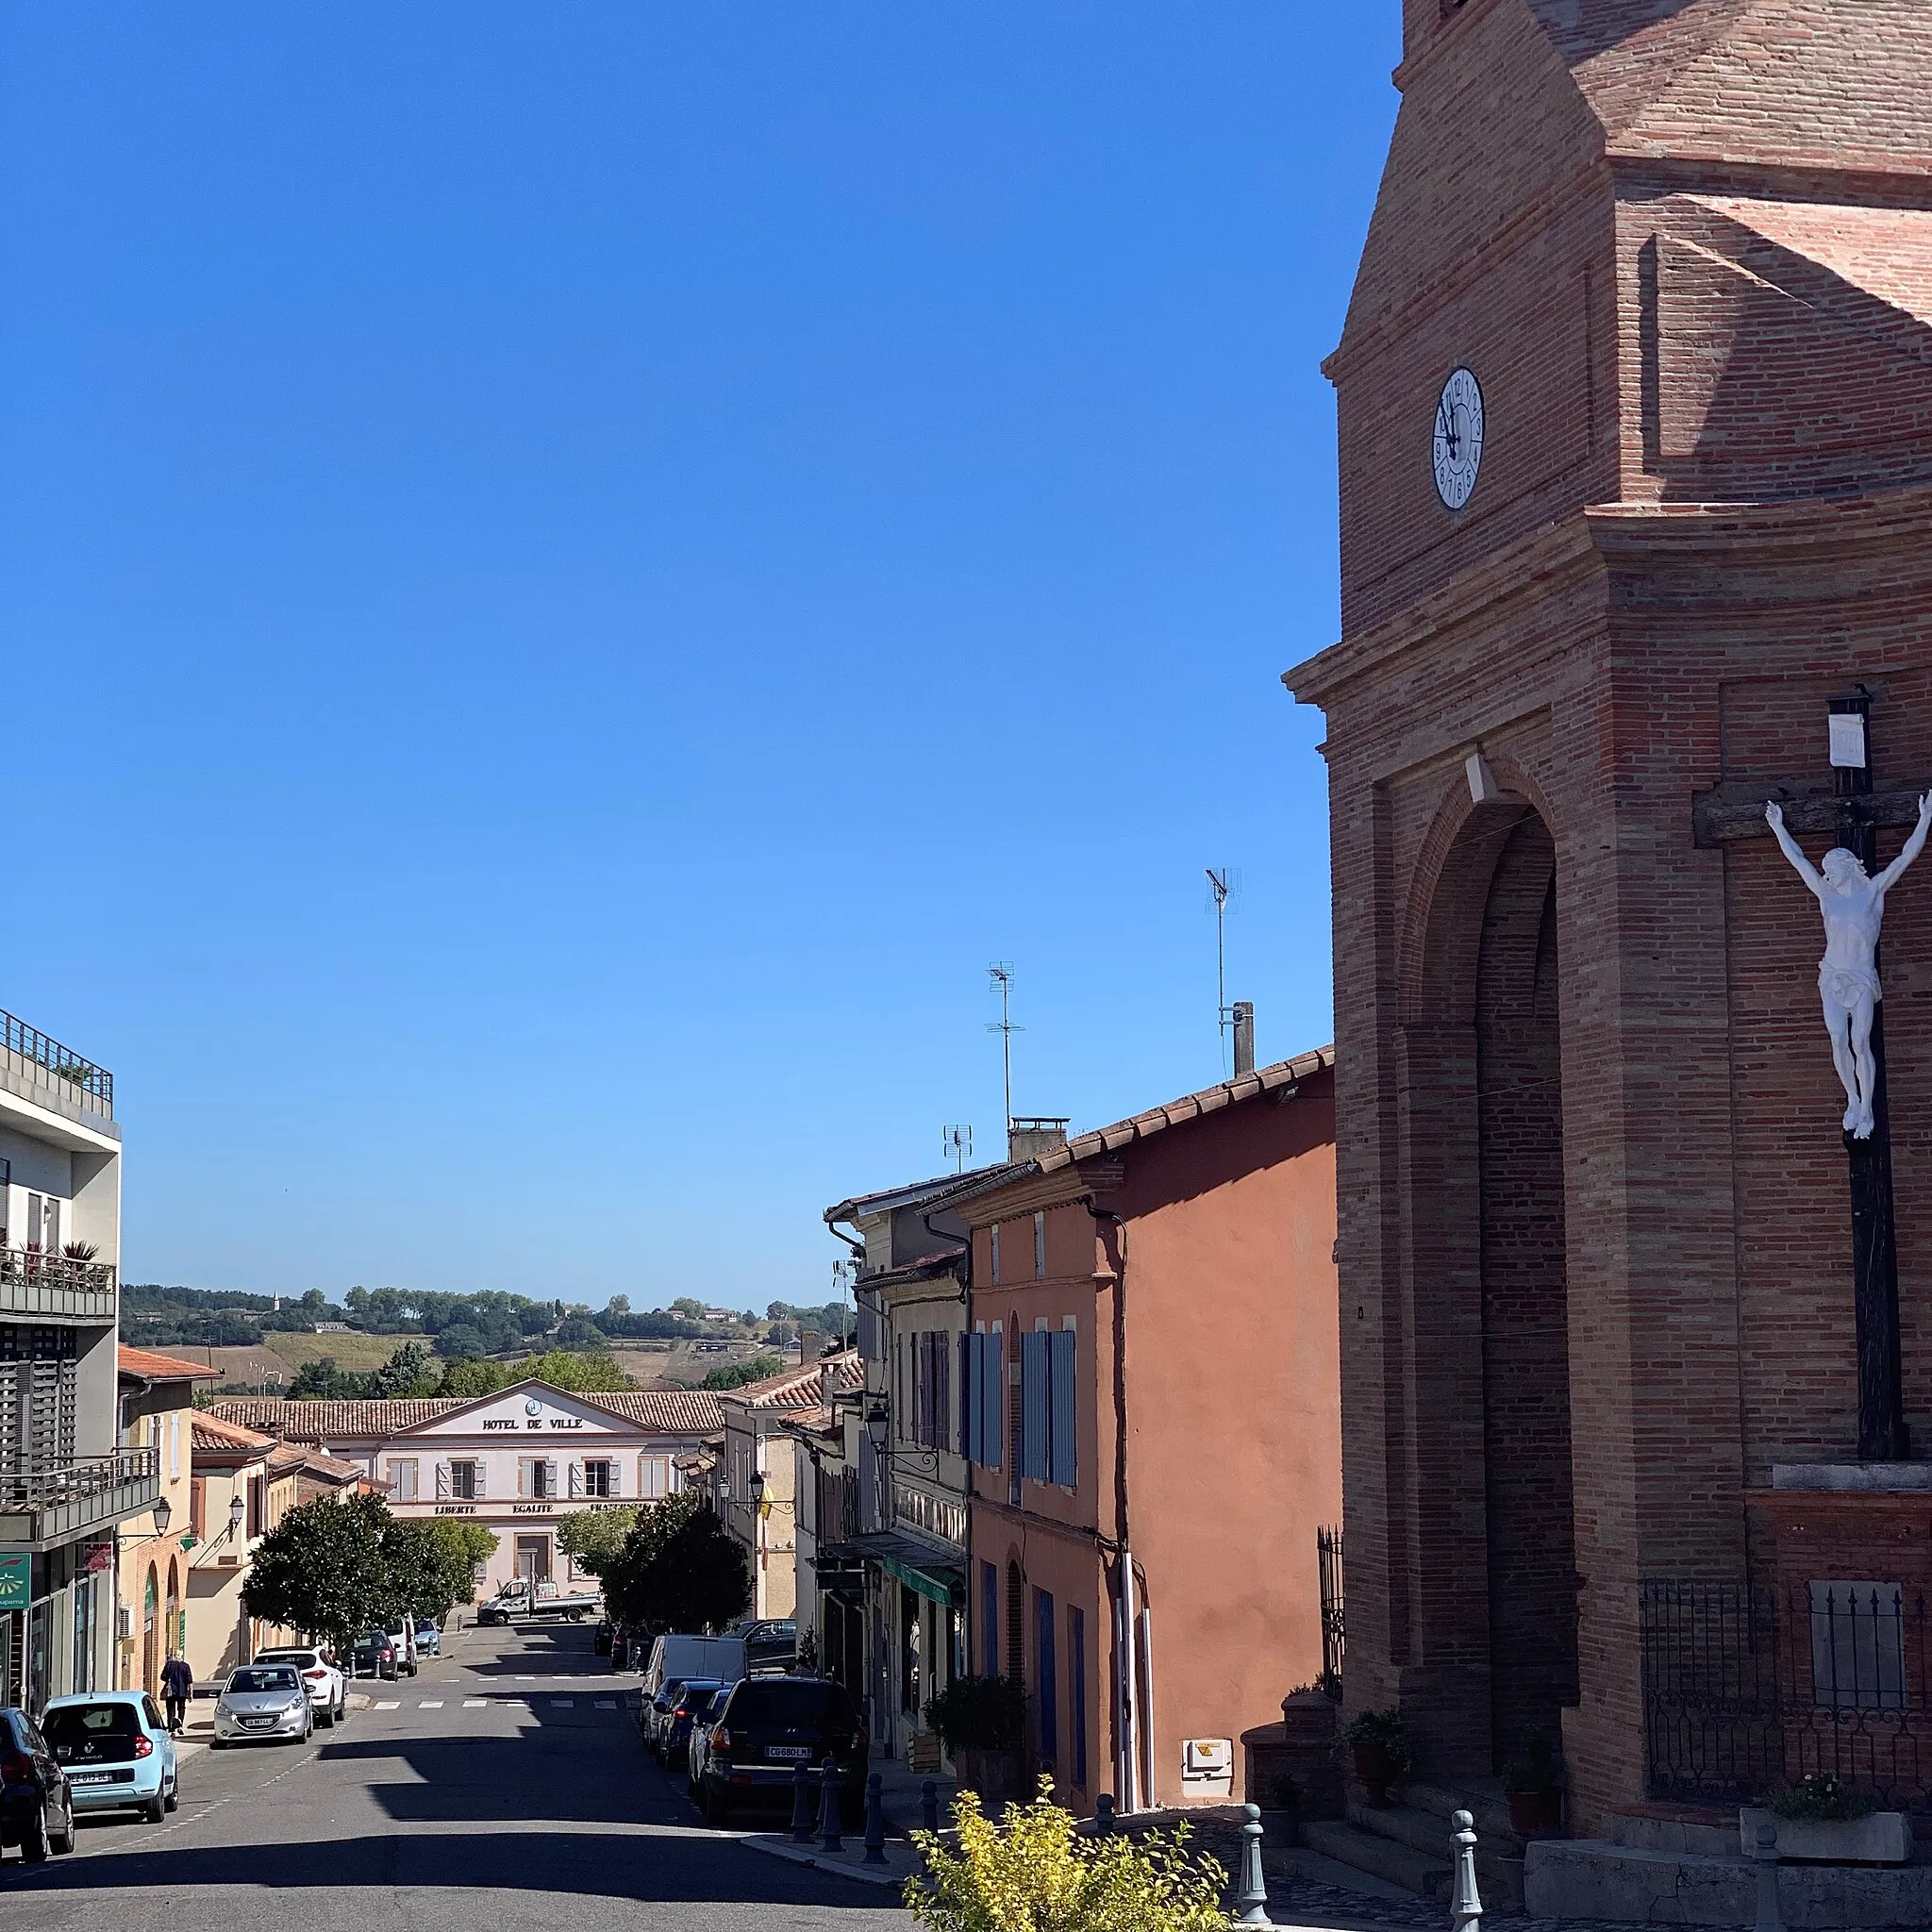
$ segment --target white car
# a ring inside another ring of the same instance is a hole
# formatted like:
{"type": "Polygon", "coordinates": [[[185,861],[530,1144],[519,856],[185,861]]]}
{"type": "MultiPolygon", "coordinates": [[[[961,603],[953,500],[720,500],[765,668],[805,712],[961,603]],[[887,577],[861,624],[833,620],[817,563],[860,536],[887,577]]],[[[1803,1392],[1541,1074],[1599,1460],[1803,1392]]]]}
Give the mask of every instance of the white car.
{"type": "Polygon", "coordinates": [[[216,1750],[241,1742],[306,1741],[313,1732],[313,1712],[302,1677],[294,1666],[284,1662],[238,1666],[230,1675],[215,1706],[212,1745],[216,1750]]]}
{"type": "Polygon", "coordinates": [[[336,1727],[347,1717],[347,1677],[321,1650],[311,1647],[287,1647],[263,1650],[255,1660],[257,1664],[279,1663],[292,1665],[300,1674],[317,1722],[336,1727]]]}

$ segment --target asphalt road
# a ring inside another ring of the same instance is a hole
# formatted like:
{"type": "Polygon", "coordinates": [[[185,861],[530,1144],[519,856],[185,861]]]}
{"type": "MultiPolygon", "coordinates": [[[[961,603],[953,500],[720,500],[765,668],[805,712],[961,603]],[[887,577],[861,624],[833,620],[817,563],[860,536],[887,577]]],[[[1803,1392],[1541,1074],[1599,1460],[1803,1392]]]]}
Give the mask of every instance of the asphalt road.
{"type": "Polygon", "coordinates": [[[180,1809],[158,1827],[121,1817],[82,1821],[76,1852],[29,1868],[12,1853],[0,1865],[0,1919],[11,1932],[86,1927],[92,1932],[179,1932],[186,1924],[212,1932],[564,1932],[650,1926],[667,1931],[908,1932],[910,1922],[890,1894],[766,1857],[701,1824],[683,1792],[641,1748],[624,1692],[637,1678],[616,1678],[593,1654],[587,1625],[518,1632],[466,1630],[450,1640],[450,1656],[396,1685],[358,1685],[378,1701],[308,1744],[183,1752],[180,1809]]]}

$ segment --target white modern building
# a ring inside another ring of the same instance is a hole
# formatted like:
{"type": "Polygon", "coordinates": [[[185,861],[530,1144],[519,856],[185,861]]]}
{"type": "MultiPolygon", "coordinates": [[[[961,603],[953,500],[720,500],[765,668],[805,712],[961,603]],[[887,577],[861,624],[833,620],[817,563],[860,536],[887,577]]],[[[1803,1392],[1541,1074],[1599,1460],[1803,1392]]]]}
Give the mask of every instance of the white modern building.
{"type": "Polygon", "coordinates": [[[307,1401],[235,1398],[210,1404],[210,1412],[225,1421],[324,1451],[386,1483],[389,1505],[398,1517],[455,1517],[474,1521],[497,1535],[498,1547],[477,1578],[479,1594],[534,1567],[541,1580],[581,1581],[556,1541],[558,1524],[573,1512],[659,1500],[683,1486],[677,1461],[722,1426],[717,1396],[700,1390],[576,1394],[531,1380],[481,1398],[307,1401]]]}
{"type": "Polygon", "coordinates": [[[116,1525],[151,1511],[160,1493],[157,1451],[148,1447],[120,1449],[117,1352],[121,1134],[114,1119],[112,1075],[10,1015],[0,1013],[0,1703],[37,1708],[50,1696],[112,1684],[116,1616],[116,1525]]]}

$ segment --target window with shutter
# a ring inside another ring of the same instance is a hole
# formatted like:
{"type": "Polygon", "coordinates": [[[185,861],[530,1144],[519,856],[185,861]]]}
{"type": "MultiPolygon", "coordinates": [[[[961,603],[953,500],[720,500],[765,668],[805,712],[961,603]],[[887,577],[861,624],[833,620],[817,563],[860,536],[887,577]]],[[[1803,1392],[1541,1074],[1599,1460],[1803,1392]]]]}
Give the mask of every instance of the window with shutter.
{"type": "Polygon", "coordinates": [[[982,1339],[974,1335],[962,1333],[958,1339],[958,1376],[959,1392],[958,1424],[957,1435],[958,1454],[969,1460],[977,1460],[974,1447],[974,1420],[977,1412],[974,1374],[974,1357],[975,1344],[982,1339]]]}
{"type": "Polygon", "coordinates": [[[1022,1336],[1023,1439],[1020,1474],[1032,1480],[1047,1480],[1048,1471],[1049,1336],[1036,1331],[1022,1336]]]}
{"type": "Polygon", "coordinates": [[[1073,1488],[1076,1483],[1076,1441],[1075,1368],[1077,1339],[1075,1331],[1064,1330],[1047,1336],[1049,1343],[1049,1481],[1073,1488]]]}
{"type": "Polygon", "coordinates": [[[952,1435],[952,1340],[948,1332],[941,1330],[933,1335],[934,1401],[933,1447],[940,1448],[950,1446],[952,1435]]]}
{"type": "Polygon", "coordinates": [[[1001,1329],[996,1326],[984,1337],[980,1386],[980,1419],[982,1460],[985,1466],[997,1470],[1004,1466],[1002,1421],[1005,1404],[1004,1338],[1001,1329]]]}
{"type": "Polygon", "coordinates": [[[1058,1736],[1058,1678],[1056,1646],[1056,1607],[1054,1596],[1046,1591],[1035,1590],[1036,1628],[1035,1633],[1037,1680],[1035,1701],[1038,1717],[1038,1745],[1041,1766],[1050,1769],[1056,1763],[1058,1736]]]}

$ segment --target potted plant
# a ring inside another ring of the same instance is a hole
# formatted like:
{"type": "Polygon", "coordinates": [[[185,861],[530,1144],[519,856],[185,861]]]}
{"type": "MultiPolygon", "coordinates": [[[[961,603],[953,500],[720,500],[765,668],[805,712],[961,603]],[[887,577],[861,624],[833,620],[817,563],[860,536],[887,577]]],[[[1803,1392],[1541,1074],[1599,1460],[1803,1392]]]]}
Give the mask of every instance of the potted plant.
{"type": "Polygon", "coordinates": [[[1793,1787],[1771,1792],[1762,1807],[1740,1807],[1740,1840],[1747,1853],[1755,1850],[1758,1826],[1768,1824],[1775,1827],[1777,1853],[1781,1858],[1835,1862],[1893,1864],[1908,1862],[1914,1854],[1910,1816],[1903,1811],[1880,1811],[1873,1795],[1857,1790],[1832,1773],[1812,1773],[1793,1787]]]}
{"type": "Polygon", "coordinates": [[[1501,1781],[1508,1807],[1512,1831],[1524,1840],[1560,1837],[1562,1828],[1562,1780],[1560,1764],[1547,1735],[1532,1733],[1501,1767],[1501,1781]]]}
{"type": "Polygon", "coordinates": [[[1259,1809],[1265,1844],[1279,1846],[1294,1845],[1298,1840],[1298,1826],[1304,1795],[1300,1782],[1290,1774],[1282,1774],[1272,1779],[1266,1789],[1264,1801],[1259,1809]]]}
{"type": "Polygon", "coordinates": [[[1341,1740],[1351,1752],[1355,1776],[1367,1791],[1370,1805],[1380,1809],[1389,1806],[1389,1789],[1411,1770],[1415,1758],[1398,1708],[1363,1709],[1341,1729],[1341,1740]]]}
{"type": "Polygon", "coordinates": [[[1021,1795],[1027,1702],[1023,1686],[1002,1675],[957,1677],[925,1705],[926,1724],[940,1735],[955,1765],[961,1788],[975,1791],[989,1807],[1021,1795]]]}

